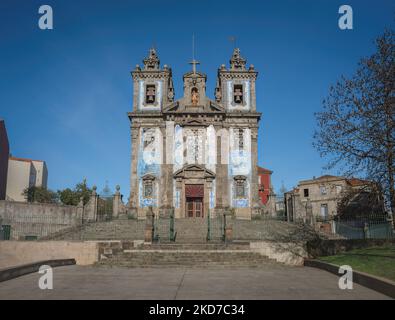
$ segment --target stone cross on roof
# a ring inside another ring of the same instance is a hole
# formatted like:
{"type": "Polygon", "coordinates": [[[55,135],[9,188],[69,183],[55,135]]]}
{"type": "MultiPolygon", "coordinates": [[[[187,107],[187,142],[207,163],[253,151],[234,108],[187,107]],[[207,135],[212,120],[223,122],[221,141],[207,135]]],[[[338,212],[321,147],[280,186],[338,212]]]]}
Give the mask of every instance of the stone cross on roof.
{"type": "Polygon", "coordinates": [[[193,73],[196,74],[196,65],[200,64],[201,63],[196,60],[194,58],[189,64],[193,65],[192,66],[193,73]]]}

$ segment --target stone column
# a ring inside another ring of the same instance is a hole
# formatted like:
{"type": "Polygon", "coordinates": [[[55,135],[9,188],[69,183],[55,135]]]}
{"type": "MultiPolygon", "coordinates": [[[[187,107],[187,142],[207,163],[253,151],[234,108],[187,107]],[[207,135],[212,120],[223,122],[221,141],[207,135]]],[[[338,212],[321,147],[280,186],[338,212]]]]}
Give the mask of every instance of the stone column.
{"type": "Polygon", "coordinates": [[[151,243],[153,239],[154,233],[154,223],[155,215],[153,211],[152,207],[149,207],[147,212],[146,215],[145,235],[145,242],[151,243]]]}
{"type": "Polygon", "coordinates": [[[88,202],[85,206],[84,209],[84,221],[96,221],[97,219],[97,212],[98,196],[96,192],[97,188],[98,187],[94,186],[92,188],[92,193],[88,202]]]}
{"type": "Polygon", "coordinates": [[[233,222],[231,213],[228,211],[224,213],[224,217],[225,231],[225,242],[232,242],[233,238],[233,222]]]}
{"type": "MultiPolygon", "coordinates": [[[[80,200],[77,206],[76,213],[76,220],[75,218],[76,225],[80,225],[83,224],[84,212],[84,210],[83,197],[80,197],[80,200]]],[[[1,225],[1,220],[0,222],[0,227],[1,225]]]]}
{"type": "Polygon", "coordinates": [[[116,191],[113,198],[113,213],[112,215],[115,219],[119,217],[120,212],[121,196],[120,191],[120,187],[118,184],[116,187],[116,191]]]}

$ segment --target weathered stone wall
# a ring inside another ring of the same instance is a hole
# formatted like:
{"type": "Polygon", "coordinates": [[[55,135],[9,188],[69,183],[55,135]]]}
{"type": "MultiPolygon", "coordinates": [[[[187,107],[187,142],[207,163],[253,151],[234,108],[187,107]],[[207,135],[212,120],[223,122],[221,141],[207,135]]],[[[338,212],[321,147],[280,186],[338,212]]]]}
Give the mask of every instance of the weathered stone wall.
{"type": "Polygon", "coordinates": [[[82,219],[84,211],[83,206],[67,206],[55,204],[29,203],[6,201],[0,201],[0,219],[2,225],[11,225],[11,240],[23,240],[27,236],[40,238],[67,228],[78,226],[82,224],[82,219]]]}
{"type": "Polygon", "coordinates": [[[94,242],[46,241],[0,241],[0,269],[2,268],[36,262],[54,259],[75,259],[78,265],[91,265],[98,261],[99,257],[99,247],[98,243],[94,242]]]}

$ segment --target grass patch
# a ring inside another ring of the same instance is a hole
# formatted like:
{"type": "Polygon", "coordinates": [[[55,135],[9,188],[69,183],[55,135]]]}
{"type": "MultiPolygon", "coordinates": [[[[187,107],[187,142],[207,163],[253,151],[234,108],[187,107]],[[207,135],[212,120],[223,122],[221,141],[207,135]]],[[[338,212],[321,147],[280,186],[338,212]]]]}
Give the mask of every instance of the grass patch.
{"type": "Polygon", "coordinates": [[[356,249],[333,256],[320,257],[319,260],[337,265],[350,265],[354,270],[367,273],[395,281],[395,245],[387,245],[389,246],[377,247],[373,247],[361,249],[356,249]]]}

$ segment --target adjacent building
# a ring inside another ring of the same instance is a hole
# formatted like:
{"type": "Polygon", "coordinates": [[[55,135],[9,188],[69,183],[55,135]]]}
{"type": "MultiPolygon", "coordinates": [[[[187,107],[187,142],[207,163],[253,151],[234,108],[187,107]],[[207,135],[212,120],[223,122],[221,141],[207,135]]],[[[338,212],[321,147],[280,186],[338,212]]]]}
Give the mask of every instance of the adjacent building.
{"type": "Polygon", "coordinates": [[[40,160],[34,160],[22,158],[10,157],[9,156],[8,163],[7,186],[6,191],[6,199],[12,201],[19,201],[23,202],[28,200],[23,196],[23,191],[27,188],[34,186],[47,188],[48,170],[45,162],[40,160]]]}
{"type": "Polygon", "coordinates": [[[288,221],[307,220],[314,218],[316,220],[326,220],[337,215],[338,211],[338,203],[345,193],[350,190],[356,188],[361,188],[362,186],[366,186],[367,182],[356,178],[348,178],[340,176],[325,175],[320,177],[309,180],[300,181],[297,187],[290,191],[285,193],[285,207],[288,219],[288,221]]]}
{"type": "Polygon", "coordinates": [[[161,66],[156,51],[151,49],[147,58],[143,60],[143,67],[138,66],[132,71],[133,85],[133,111],[128,113],[130,121],[132,150],[131,159],[131,189],[129,205],[129,211],[139,217],[145,217],[147,207],[151,207],[158,214],[174,209],[176,218],[202,218],[207,217],[208,212],[213,213],[232,207],[237,217],[247,219],[262,212],[262,203],[258,192],[257,149],[258,126],[262,114],[257,111],[256,101],[255,83],[258,74],[252,64],[247,68],[246,61],[241,55],[239,49],[235,49],[230,60],[229,69],[223,63],[218,70],[213,100],[206,96],[207,76],[196,70],[197,61],[192,60],[192,70],[183,75],[183,96],[176,101],[173,84],[172,71],[167,65],[161,66]]]}
{"type": "Polygon", "coordinates": [[[7,175],[8,167],[9,149],[9,145],[7,133],[4,120],[0,119],[0,200],[5,200],[6,198],[7,175]]]}
{"type": "Polygon", "coordinates": [[[271,181],[271,176],[273,171],[263,168],[258,166],[257,170],[258,176],[258,187],[259,195],[261,202],[264,207],[264,214],[276,215],[278,211],[276,205],[276,198],[271,181]]]}
{"type": "Polygon", "coordinates": [[[262,204],[266,205],[268,202],[270,197],[273,193],[271,182],[271,176],[273,172],[267,169],[258,166],[257,172],[258,172],[259,193],[259,196],[261,200],[262,204]]]}

